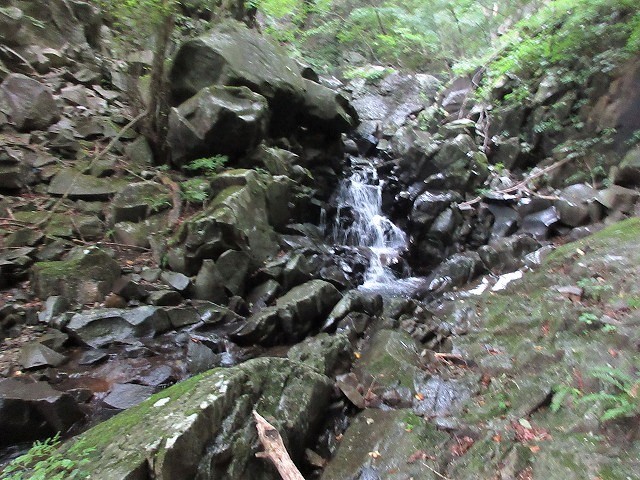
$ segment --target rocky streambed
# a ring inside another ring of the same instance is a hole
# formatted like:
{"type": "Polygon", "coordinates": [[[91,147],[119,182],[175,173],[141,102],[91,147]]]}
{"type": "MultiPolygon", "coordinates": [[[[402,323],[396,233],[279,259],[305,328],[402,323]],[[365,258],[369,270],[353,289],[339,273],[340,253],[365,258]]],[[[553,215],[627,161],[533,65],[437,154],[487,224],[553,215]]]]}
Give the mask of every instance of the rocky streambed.
{"type": "MultiPolygon", "coordinates": [[[[232,22],[180,44],[171,68],[170,168],[155,165],[151,145],[134,129],[122,129],[136,114],[126,95],[130,72],[109,51],[110,30],[89,3],[55,0],[38,12],[22,4],[0,12],[12,26],[1,39],[23,58],[3,59],[0,89],[0,335],[0,427],[3,464],[28,448],[32,441],[63,433],[62,453],[71,460],[89,459],[83,467],[93,478],[278,479],[275,469],[254,454],[260,450],[251,413],[255,409],[276,426],[305,478],[552,478],[632,478],[638,467],[637,394],[637,234],[637,211],[638,150],[621,139],[612,155],[608,184],[575,182],[562,167],[557,136],[536,132],[530,122],[550,114],[550,102],[562,97],[572,105],[552,115],[589,114],[605,108],[607,121],[634,125],[624,108],[601,106],[597,95],[621,96],[619,87],[575,94],[543,84],[534,109],[496,111],[489,141],[485,105],[468,105],[469,82],[462,79],[447,85],[430,75],[391,73],[372,83],[360,78],[345,84],[297,64],[255,32],[232,22]],[[47,37],[38,37],[21,11],[60,19],[47,37]],[[220,162],[214,172],[193,161],[203,158],[220,162]]],[[[621,85],[632,83],[639,70],[630,67],[614,74],[621,85]]],[[[143,54],[133,62],[146,69],[143,54]]]]}

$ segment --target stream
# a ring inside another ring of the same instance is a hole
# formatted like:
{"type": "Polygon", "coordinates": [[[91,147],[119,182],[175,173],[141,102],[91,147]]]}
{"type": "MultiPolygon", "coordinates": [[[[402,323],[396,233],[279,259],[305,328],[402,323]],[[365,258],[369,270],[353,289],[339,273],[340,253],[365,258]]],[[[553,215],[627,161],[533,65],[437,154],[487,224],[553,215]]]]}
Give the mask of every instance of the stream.
{"type": "Polygon", "coordinates": [[[422,278],[412,277],[409,267],[403,257],[404,252],[408,249],[408,236],[382,212],[382,193],[385,181],[379,177],[374,160],[356,157],[351,157],[351,174],[342,180],[337,190],[334,201],[337,211],[335,220],[329,233],[330,241],[337,245],[366,248],[368,252],[369,264],[364,276],[364,282],[358,289],[362,291],[381,294],[384,296],[409,295],[423,283],[422,278]]]}

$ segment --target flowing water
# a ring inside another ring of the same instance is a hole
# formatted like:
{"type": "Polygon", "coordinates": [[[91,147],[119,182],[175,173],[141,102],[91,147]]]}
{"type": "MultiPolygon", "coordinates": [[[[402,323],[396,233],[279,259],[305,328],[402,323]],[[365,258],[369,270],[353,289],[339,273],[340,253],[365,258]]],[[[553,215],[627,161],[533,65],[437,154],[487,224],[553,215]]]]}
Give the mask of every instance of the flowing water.
{"type": "Polygon", "coordinates": [[[408,293],[418,279],[406,278],[399,279],[394,271],[404,271],[403,277],[409,274],[407,267],[400,268],[401,256],[408,246],[408,240],[406,234],[382,213],[382,192],[383,184],[373,163],[365,159],[353,158],[351,176],[342,181],[337,192],[336,199],[337,214],[332,233],[335,244],[360,247],[366,247],[370,252],[370,265],[365,273],[364,284],[359,288],[368,291],[391,294],[408,293]]]}

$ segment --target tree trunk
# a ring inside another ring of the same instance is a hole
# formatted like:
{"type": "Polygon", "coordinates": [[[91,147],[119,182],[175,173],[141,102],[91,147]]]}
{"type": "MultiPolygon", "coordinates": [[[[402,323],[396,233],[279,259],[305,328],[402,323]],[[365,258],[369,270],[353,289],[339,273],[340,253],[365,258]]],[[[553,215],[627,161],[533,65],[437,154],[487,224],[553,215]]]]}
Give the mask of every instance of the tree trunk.
{"type": "Polygon", "coordinates": [[[148,110],[147,129],[147,135],[153,147],[156,163],[163,164],[169,162],[169,153],[167,143],[168,121],[170,108],[169,99],[169,85],[165,70],[165,64],[168,49],[175,22],[175,14],[168,9],[169,0],[164,0],[167,10],[159,26],[153,58],[150,83],[150,101],[148,110]]]}

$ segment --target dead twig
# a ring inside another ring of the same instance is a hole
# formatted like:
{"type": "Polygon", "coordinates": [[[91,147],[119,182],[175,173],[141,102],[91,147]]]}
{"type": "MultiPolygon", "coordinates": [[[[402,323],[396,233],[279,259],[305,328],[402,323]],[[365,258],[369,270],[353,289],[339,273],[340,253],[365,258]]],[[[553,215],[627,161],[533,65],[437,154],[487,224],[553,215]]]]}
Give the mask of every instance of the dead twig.
{"type": "MultiPolygon", "coordinates": [[[[505,189],[499,190],[491,193],[499,194],[508,193],[523,189],[526,189],[530,191],[527,187],[528,183],[567,163],[575,157],[567,157],[531,175],[514,185],[505,189]]],[[[478,196],[473,199],[459,204],[457,207],[463,209],[473,205],[481,201],[483,197],[482,196],[478,196]]]]}
{"type": "Polygon", "coordinates": [[[285,447],[281,436],[275,427],[270,424],[259,414],[254,409],[253,413],[255,420],[259,439],[265,451],[256,453],[256,457],[269,459],[275,466],[283,480],[305,480],[291,459],[285,447]]]}

